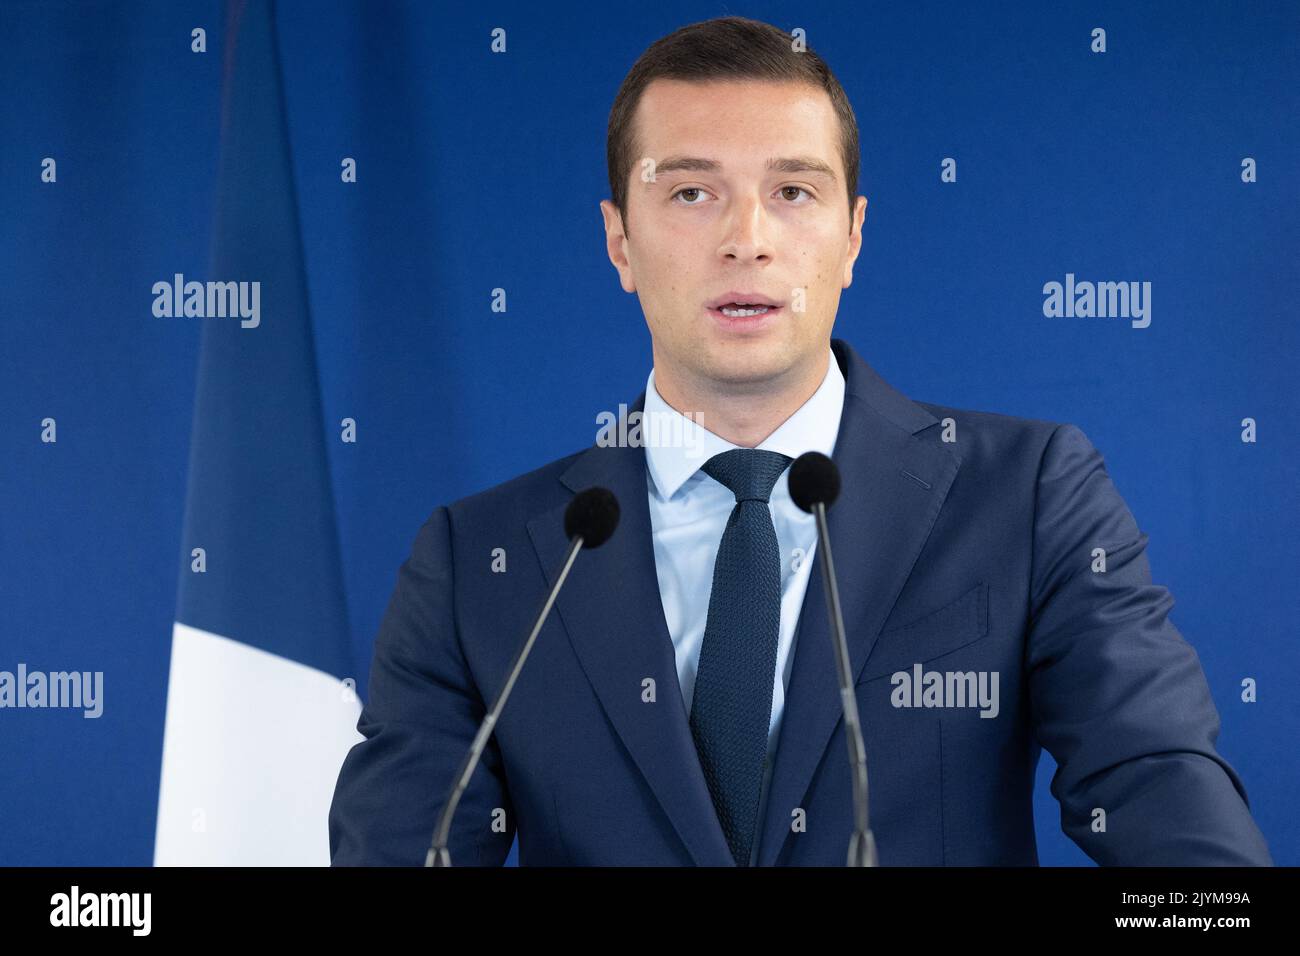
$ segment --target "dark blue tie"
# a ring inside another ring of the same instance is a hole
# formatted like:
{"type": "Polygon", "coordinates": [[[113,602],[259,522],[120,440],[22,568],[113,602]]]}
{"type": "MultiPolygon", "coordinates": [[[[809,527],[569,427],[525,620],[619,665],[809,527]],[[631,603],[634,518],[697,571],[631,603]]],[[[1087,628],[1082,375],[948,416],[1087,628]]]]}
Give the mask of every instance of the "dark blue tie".
{"type": "Polygon", "coordinates": [[[742,448],[715,455],[701,469],[733,492],[737,501],[723,533],[715,565],[706,624],[693,693],[690,727],[719,822],[738,866],[748,866],[756,828],[767,747],[780,623],[780,559],[777,539],[768,503],[773,486],[792,459],[776,452],[742,448]]]}

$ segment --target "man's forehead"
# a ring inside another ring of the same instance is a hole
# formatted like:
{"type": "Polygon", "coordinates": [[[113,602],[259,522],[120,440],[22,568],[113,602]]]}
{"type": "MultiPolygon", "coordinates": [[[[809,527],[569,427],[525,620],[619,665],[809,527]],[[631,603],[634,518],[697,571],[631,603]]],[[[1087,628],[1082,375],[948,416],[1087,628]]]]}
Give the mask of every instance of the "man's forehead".
{"type": "Polygon", "coordinates": [[[657,78],[647,86],[635,113],[636,142],[641,154],[654,159],[660,170],[724,171],[743,156],[746,167],[756,162],[780,172],[823,172],[834,176],[838,163],[838,121],[826,91],[805,83],[750,80],[712,80],[704,82],[657,78]],[[761,148],[761,155],[755,155],[754,148],[761,148]]]}
{"type": "Polygon", "coordinates": [[[835,118],[829,95],[823,90],[808,83],[753,80],[718,80],[696,81],[656,78],[643,91],[636,111],[639,118],[652,120],[655,126],[683,126],[702,121],[713,125],[747,123],[763,120],[778,124],[816,125],[835,118]]]}

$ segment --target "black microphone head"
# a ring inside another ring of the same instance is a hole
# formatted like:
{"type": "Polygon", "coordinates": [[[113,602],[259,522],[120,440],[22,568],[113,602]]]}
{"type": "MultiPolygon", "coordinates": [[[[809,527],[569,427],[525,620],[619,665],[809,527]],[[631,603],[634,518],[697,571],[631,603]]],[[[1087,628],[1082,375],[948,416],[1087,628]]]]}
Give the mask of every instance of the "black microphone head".
{"type": "Polygon", "coordinates": [[[571,540],[578,535],[582,535],[584,548],[596,548],[606,542],[613,534],[619,521],[620,509],[616,496],[608,489],[601,487],[591,487],[577,494],[567,507],[565,514],[565,534],[571,540]]]}
{"type": "Polygon", "coordinates": [[[839,471],[832,459],[822,453],[811,451],[800,455],[790,467],[788,486],[791,497],[795,504],[804,511],[811,513],[816,504],[821,503],[828,508],[837,498],[841,487],[839,471]]]}

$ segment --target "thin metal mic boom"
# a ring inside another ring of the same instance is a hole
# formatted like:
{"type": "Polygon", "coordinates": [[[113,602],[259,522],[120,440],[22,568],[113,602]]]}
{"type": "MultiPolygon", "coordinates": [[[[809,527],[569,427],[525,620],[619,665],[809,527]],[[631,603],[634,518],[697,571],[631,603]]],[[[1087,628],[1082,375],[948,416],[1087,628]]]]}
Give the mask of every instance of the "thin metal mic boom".
{"type": "Polygon", "coordinates": [[[878,865],[875,841],[869,825],[868,780],[864,740],[857,705],[830,543],[825,502],[815,502],[812,509],[816,519],[821,548],[821,567],[837,663],[852,781],[854,812],[854,830],[849,844],[847,865],[851,867],[873,867],[878,865]]]}
{"type": "Polygon", "coordinates": [[[530,634],[514,658],[505,682],[492,706],[483,718],[472,745],[463,762],[452,789],[440,815],[424,865],[428,867],[452,866],[448,846],[452,819],[459,802],[480,760],[514,684],[554,602],[584,542],[582,535],[575,535],[572,539],[562,568],[539,613],[530,634]]]}

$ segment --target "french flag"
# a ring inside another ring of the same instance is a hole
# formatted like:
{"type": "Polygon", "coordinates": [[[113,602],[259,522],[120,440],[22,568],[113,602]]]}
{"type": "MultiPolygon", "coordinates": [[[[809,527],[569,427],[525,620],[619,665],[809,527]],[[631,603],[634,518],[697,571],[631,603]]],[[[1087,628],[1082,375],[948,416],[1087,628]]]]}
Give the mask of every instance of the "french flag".
{"type": "Polygon", "coordinates": [[[262,316],[254,329],[229,316],[180,319],[202,324],[176,617],[173,632],[154,858],[155,865],[328,865],[327,815],[345,753],[363,738],[355,729],[362,706],[355,693],[340,552],[326,445],[340,437],[323,419],[272,9],[269,4],[229,2],[225,35],[219,172],[210,281],[258,281],[262,316]]]}

